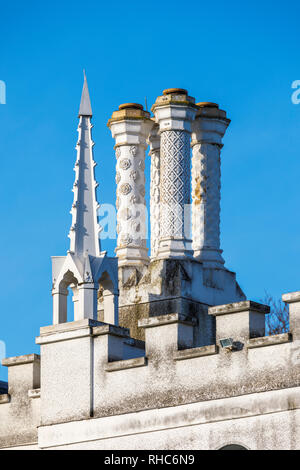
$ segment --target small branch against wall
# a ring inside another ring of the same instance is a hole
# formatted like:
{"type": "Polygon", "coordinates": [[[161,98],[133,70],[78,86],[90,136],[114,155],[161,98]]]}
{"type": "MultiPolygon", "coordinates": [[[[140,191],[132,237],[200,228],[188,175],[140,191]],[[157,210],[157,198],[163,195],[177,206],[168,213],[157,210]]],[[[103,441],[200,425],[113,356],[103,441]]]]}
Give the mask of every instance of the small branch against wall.
{"type": "Polygon", "coordinates": [[[265,290],[265,296],[261,302],[270,306],[270,314],[266,315],[266,335],[275,335],[289,332],[289,310],[288,305],[284,303],[281,299],[276,299],[265,290]]]}

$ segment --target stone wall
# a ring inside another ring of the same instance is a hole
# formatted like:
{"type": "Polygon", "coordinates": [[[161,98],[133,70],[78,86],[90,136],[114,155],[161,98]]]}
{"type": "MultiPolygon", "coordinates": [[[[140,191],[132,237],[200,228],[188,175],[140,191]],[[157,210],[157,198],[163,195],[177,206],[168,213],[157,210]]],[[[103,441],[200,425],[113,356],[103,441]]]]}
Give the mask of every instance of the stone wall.
{"type": "Polygon", "coordinates": [[[203,267],[202,263],[194,259],[153,259],[149,266],[139,267],[119,267],[119,325],[130,329],[131,336],[141,340],[145,339],[144,329],[138,327],[138,321],[144,318],[178,312],[195,318],[197,324],[195,328],[195,346],[201,346],[212,344],[215,339],[215,332],[214,319],[207,315],[208,306],[240,301],[245,299],[245,295],[241,290],[236,280],[235,274],[223,267],[215,268],[203,267]]]}

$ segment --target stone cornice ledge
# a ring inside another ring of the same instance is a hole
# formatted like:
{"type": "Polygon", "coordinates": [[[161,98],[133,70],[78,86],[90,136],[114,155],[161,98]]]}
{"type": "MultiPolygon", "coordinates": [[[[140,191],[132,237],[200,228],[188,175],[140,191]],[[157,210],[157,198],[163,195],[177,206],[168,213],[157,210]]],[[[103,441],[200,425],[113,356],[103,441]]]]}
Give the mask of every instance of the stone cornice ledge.
{"type": "Polygon", "coordinates": [[[300,302],[300,291],[295,291],[297,292],[293,292],[287,293],[282,295],[282,298],[283,302],[287,303],[300,302]]]}
{"type": "Polygon", "coordinates": [[[168,324],[177,323],[182,323],[192,325],[196,324],[196,319],[190,317],[186,317],[185,315],[174,313],[172,314],[158,316],[142,319],[138,321],[138,326],[141,328],[148,328],[155,327],[168,324]]]}
{"type": "Polygon", "coordinates": [[[218,354],[218,347],[215,345],[210,345],[208,346],[200,347],[176,351],[173,356],[174,360],[181,360],[188,359],[205,356],[213,355],[218,354]]]}
{"type": "Polygon", "coordinates": [[[1,394],[0,397],[0,405],[3,404],[9,403],[10,401],[10,395],[8,394],[1,394]]]}
{"type": "Polygon", "coordinates": [[[40,398],[41,394],[41,392],[40,388],[36,388],[38,389],[34,389],[28,390],[28,398],[33,398],[31,399],[40,398]]]}
{"type": "Polygon", "coordinates": [[[107,439],[112,439],[123,436],[135,435],[148,432],[160,431],[166,429],[179,429],[183,433],[185,427],[230,420],[231,426],[234,426],[234,419],[254,417],[275,413],[292,412],[300,408],[300,400],[299,387],[295,387],[281,390],[269,391],[227,398],[187,404],[153,410],[143,410],[138,412],[138,420],[136,413],[130,413],[108,417],[96,418],[89,420],[76,421],[46,426],[39,426],[38,430],[39,436],[39,447],[44,448],[107,439]]]}
{"type": "Polygon", "coordinates": [[[92,332],[93,336],[97,336],[109,334],[115,336],[127,338],[129,339],[130,335],[129,329],[123,327],[110,324],[103,324],[100,326],[93,327],[92,332]]]}
{"type": "Polygon", "coordinates": [[[129,330],[125,328],[90,319],[81,320],[57,325],[50,325],[50,326],[41,328],[40,332],[40,336],[36,338],[36,343],[41,345],[56,342],[91,336],[96,336],[108,334],[116,336],[120,336],[125,338],[129,338],[129,330]]]}
{"type": "Polygon", "coordinates": [[[40,360],[40,356],[36,354],[29,354],[31,355],[27,355],[12,357],[3,359],[2,361],[2,365],[7,367],[19,365],[28,364],[41,361],[40,360]]]}
{"type": "Polygon", "coordinates": [[[136,358],[125,360],[110,362],[105,366],[105,370],[108,372],[112,372],[127,369],[140,367],[147,366],[147,358],[145,357],[138,357],[140,358],[136,358]]]}
{"type": "Polygon", "coordinates": [[[229,304],[214,306],[209,308],[209,314],[215,316],[219,315],[223,315],[237,313],[244,311],[249,311],[256,312],[264,314],[268,314],[270,311],[270,307],[259,303],[247,300],[248,301],[243,301],[229,304]]]}
{"type": "Polygon", "coordinates": [[[45,327],[41,327],[40,330],[40,336],[47,336],[51,334],[55,334],[68,331],[67,332],[76,330],[89,327],[93,327],[101,325],[103,325],[103,322],[100,322],[96,320],[88,319],[84,319],[82,320],[81,320],[70,322],[53,325],[50,325],[45,327]]]}
{"type": "Polygon", "coordinates": [[[247,348],[250,349],[268,346],[280,344],[288,343],[292,341],[292,334],[290,333],[285,333],[281,334],[262,337],[261,337],[249,339],[247,343],[247,348]]]}

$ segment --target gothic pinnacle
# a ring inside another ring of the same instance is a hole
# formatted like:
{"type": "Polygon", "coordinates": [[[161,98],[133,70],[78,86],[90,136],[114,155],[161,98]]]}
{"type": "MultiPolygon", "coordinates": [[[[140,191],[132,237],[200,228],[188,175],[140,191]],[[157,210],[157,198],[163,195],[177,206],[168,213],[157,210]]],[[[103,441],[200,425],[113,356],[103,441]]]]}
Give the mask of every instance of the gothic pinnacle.
{"type": "Polygon", "coordinates": [[[97,219],[97,210],[99,206],[96,199],[96,190],[98,183],[96,182],[94,172],[95,162],[93,158],[93,148],[94,142],[92,141],[91,130],[92,126],[90,120],[92,113],[86,77],[84,72],[84,81],[79,112],[78,140],[76,148],[77,150],[77,157],[75,165],[75,181],[73,186],[74,198],[71,212],[72,216],[72,224],[69,236],[71,240],[70,247],[70,251],[76,255],[82,256],[86,252],[93,256],[99,256],[100,251],[99,234],[100,230],[97,219]]]}

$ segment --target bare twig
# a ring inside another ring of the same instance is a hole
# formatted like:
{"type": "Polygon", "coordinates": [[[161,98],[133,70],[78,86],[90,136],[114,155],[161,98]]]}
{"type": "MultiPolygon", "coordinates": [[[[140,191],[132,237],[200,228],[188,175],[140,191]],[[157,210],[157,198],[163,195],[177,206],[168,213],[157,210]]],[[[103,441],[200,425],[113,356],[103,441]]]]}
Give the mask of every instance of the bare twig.
{"type": "Polygon", "coordinates": [[[289,310],[287,304],[283,303],[281,299],[276,299],[267,292],[265,290],[265,297],[262,301],[262,303],[269,305],[271,310],[270,314],[266,315],[266,335],[274,335],[289,332],[289,310]]]}

